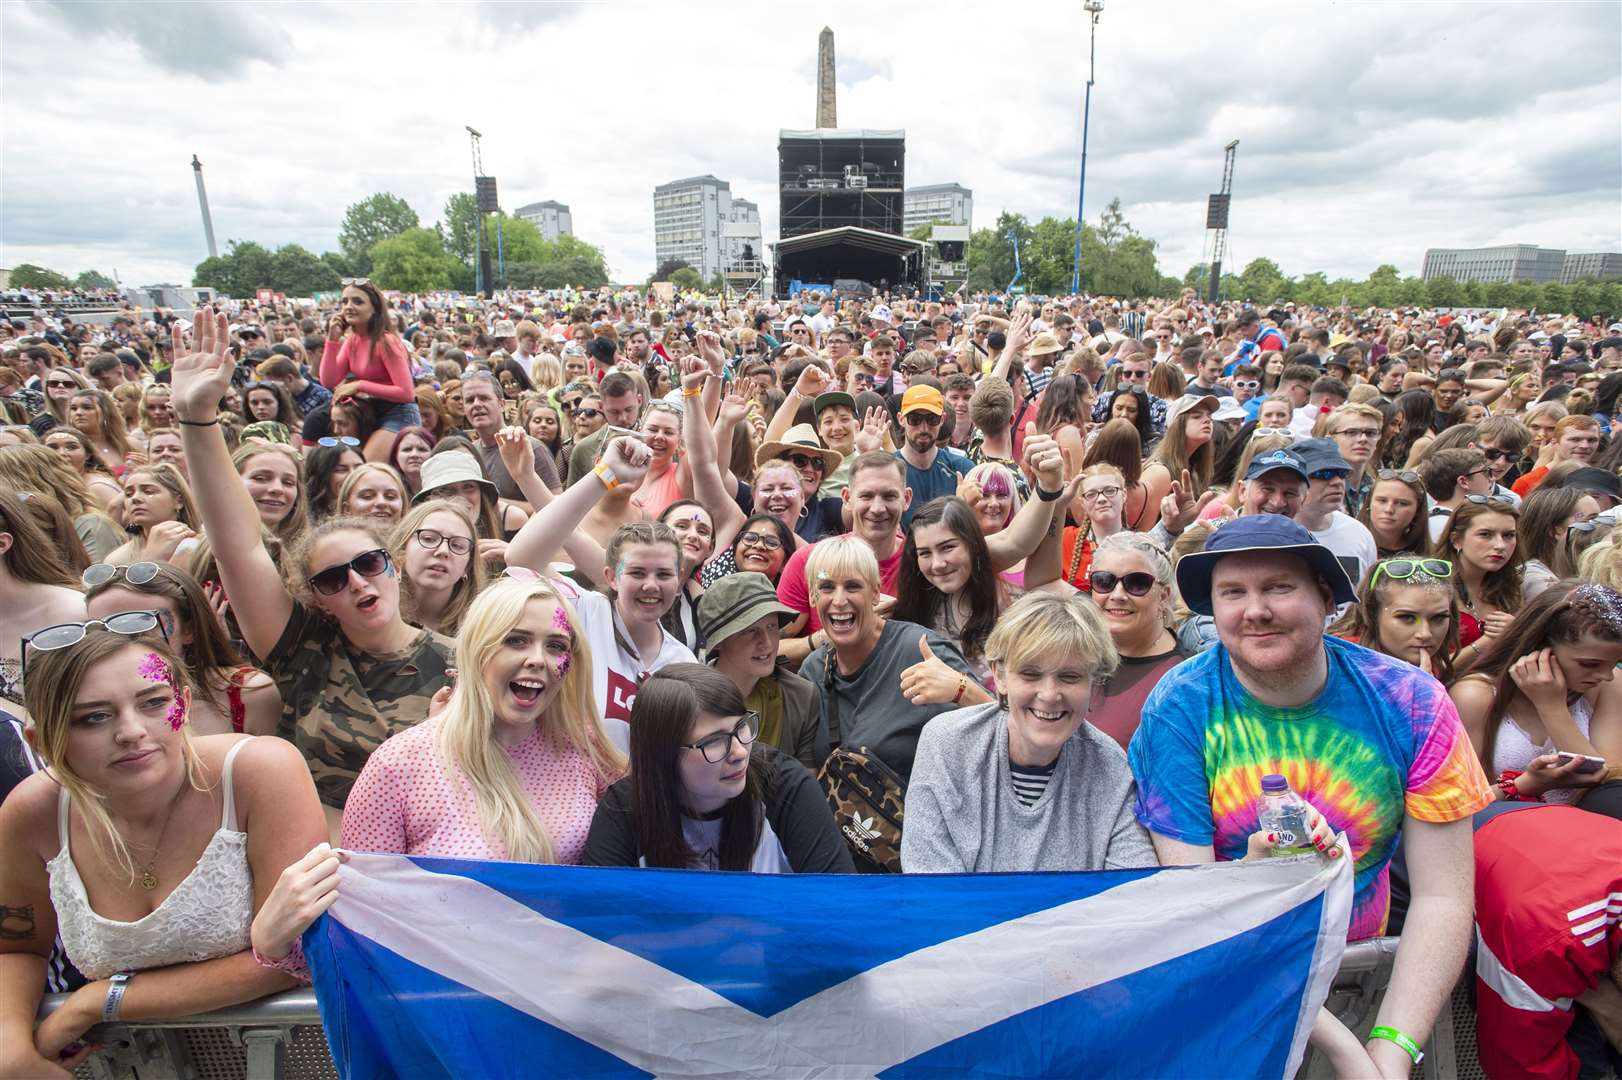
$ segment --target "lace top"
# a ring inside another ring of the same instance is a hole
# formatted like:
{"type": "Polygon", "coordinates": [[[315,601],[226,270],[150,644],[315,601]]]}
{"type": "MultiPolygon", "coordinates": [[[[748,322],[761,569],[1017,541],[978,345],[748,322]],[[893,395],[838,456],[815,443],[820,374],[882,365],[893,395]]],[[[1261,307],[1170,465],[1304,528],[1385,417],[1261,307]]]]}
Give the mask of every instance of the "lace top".
{"type": "Polygon", "coordinates": [[[106,919],[91,908],[87,893],[69,849],[69,797],[65,788],[60,794],[58,820],[61,849],[47,865],[50,891],[61,937],[68,956],[86,977],[95,980],[123,971],[136,971],[217,958],[249,949],[254,903],[253,880],[247,856],[247,834],[237,829],[232,786],[233,758],[250,739],[241,739],[227,753],[223,768],[224,803],[221,824],[190,873],[156,909],[134,922],[106,919]]]}
{"type": "MultiPolygon", "coordinates": [[[[1507,770],[1524,770],[1534,758],[1556,752],[1553,740],[1546,735],[1542,743],[1534,746],[1524,730],[1507,714],[1500,723],[1493,752],[1492,775],[1496,776],[1507,770]]],[[[1585,738],[1589,738],[1593,708],[1586,698],[1578,697],[1569,704],[1573,722],[1585,738]]],[[[1554,803],[1569,803],[1578,794],[1579,788],[1554,788],[1544,792],[1543,801],[1554,803]]]]}

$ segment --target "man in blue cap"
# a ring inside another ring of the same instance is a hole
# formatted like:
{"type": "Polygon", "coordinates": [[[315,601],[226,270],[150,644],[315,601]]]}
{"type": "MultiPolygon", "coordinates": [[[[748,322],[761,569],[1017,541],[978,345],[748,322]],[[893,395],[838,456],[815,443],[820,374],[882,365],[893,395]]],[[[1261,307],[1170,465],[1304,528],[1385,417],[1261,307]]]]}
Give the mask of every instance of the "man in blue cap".
{"type": "Polygon", "coordinates": [[[1388,863],[1401,835],[1413,881],[1412,897],[1390,988],[1380,1008],[1376,1031],[1367,1048],[1381,1077],[1405,1076],[1413,1063],[1404,1046],[1425,1041],[1459,974],[1469,945],[1472,907],[1470,815],[1494,800],[1456,710],[1441,684],[1411,664],[1323,634],[1326,617],[1338,606],[1357,599],[1341,561],[1296,521],[1276,514],[1256,514],[1227,521],[1210,536],[1205,550],[1184,556],[1175,571],[1179,593],[1192,612],[1213,617],[1220,643],[1167,673],[1147,700],[1128,755],[1138,786],[1136,817],[1149,830],[1162,865],[1245,858],[1257,829],[1261,776],[1280,773],[1334,832],[1345,832],[1356,869],[1349,939],[1364,939],[1383,932],[1389,907],[1388,863]]]}
{"type": "Polygon", "coordinates": [[[1354,584],[1361,582],[1378,560],[1378,550],[1370,529],[1344,511],[1346,485],[1351,469],[1333,438],[1314,438],[1297,441],[1289,449],[1300,460],[1308,478],[1308,491],[1294,517],[1322,544],[1334,552],[1354,584]]]}

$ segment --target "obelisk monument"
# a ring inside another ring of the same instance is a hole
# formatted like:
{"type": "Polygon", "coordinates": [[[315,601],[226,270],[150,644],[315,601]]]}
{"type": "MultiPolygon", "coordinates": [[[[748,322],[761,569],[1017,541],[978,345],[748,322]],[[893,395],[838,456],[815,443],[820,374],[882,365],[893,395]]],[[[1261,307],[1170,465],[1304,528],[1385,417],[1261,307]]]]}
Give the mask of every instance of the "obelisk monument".
{"type": "Polygon", "coordinates": [[[819,36],[816,128],[837,128],[834,44],[834,35],[830,28],[824,27],[819,36]]]}

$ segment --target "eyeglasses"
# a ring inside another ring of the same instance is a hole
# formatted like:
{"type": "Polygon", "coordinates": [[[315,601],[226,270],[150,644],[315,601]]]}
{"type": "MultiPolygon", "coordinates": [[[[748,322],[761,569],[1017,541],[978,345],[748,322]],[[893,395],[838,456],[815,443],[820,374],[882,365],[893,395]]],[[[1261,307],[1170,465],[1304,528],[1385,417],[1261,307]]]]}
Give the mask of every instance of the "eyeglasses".
{"type": "Polygon", "coordinates": [[[1519,452],[1515,451],[1484,447],[1480,447],[1481,452],[1486,456],[1489,462],[1498,462],[1511,460],[1520,455],[1519,452]]]}
{"type": "Polygon", "coordinates": [[[352,448],[360,446],[360,440],[352,436],[328,436],[317,439],[318,445],[324,447],[333,447],[341,445],[347,446],[352,448]]]}
{"type": "Polygon", "coordinates": [[[57,388],[78,388],[79,384],[70,379],[65,380],[55,379],[47,380],[47,386],[57,388]]]}
{"type": "Polygon", "coordinates": [[[1382,481],[1397,480],[1410,484],[1418,484],[1422,482],[1420,475],[1416,472],[1411,470],[1403,470],[1381,469],[1376,475],[1377,479],[1382,481]]]}
{"type": "Polygon", "coordinates": [[[159,574],[159,567],[157,563],[149,561],[140,561],[126,565],[98,563],[86,567],[81,576],[82,583],[88,587],[95,587],[115,580],[122,574],[130,585],[141,586],[147,584],[154,580],[159,574]]]}
{"type": "Polygon", "coordinates": [[[1157,583],[1153,574],[1145,572],[1131,572],[1120,576],[1106,571],[1092,571],[1087,578],[1090,590],[1095,597],[1104,597],[1112,594],[1118,584],[1123,586],[1128,595],[1138,597],[1146,595],[1157,583]]]}
{"type": "Polygon", "coordinates": [[[819,471],[824,471],[826,463],[822,457],[813,455],[789,454],[787,460],[797,469],[813,468],[819,471]]]}
{"type": "Polygon", "coordinates": [[[757,546],[768,551],[775,551],[781,549],[782,545],[781,538],[775,535],[750,531],[738,535],[738,546],[747,545],[757,546]]]}
{"type": "Polygon", "coordinates": [[[1465,501],[1475,505],[1484,505],[1496,510],[1514,510],[1514,505],[1510,500],[1497,496],[1491,496],[1475,494],[1465,495],[1465,501]]]}
{"type": "Polygon", "coordinates": [[[341,286],[354,286],[371,285],[370,278],[358,277],[346,278],[341,279],[341,286]]]}
{"type": "Polygon", "coordinates": [[[1370,586],[1374,585],[1382,575],[1393,580],[1407,580],[1417,575],[1438,579],[1448,579],[1452,577],[1453,567],[1450,561],[1438,559],[1389,559],[1377,564],[1370,578],[1370,586]]]}
{"type": "Polygon", "coordinates": [[[1254,390],[1259,388],[1260,384],[1259,380],[1233,380],[1233,386],[1237,389],[1254,390]]]}
{"type": "Polygon", "coordinates": [[[98,626],[106,630],[133,638],[157,630],[167,642],[168,635],[156,613],[151,611],[131,611],[110,615],[106,619],[64,623],[49,626],[20,639],[19,656],[25,669],[30,646],[36,652],[52,651],[72,646],[83,640],[89,628],[98,626]]]}
{"type": "Polygon", "coordinates": [[[1150,373],[1146,370],[1136,371],[1131,371],[1123,369],[1119,378],[1130,381],[1136,381],[1146,379],[1150,373]]]}
{"type": "Polygon", "coordinates": [[[383,547],[363,552],[346,562],[323,570],[311,576],[308,581],[312,588],[322,595],[335,595],[343,590],[347,584],[351,570],[365,578],[375,578],[390,570],[393,564],[388,552],[383,547]]]}
{"type": "Polygon", "coordinates": [[[430,551],[436,551],[442,546],[447,547],[452,554],[459,556],[467,555],[472,549],[473,541],[467,537],[447,535],[431,529],[417,529],[411,535],[419,546],[430,551]]]}
{"type": "Polygon", "coordinates": [[[758,730],[760,717],[757,711],[744,714],[732,730],[716,733],[690,744],[679,744],[679,748],[697,750],[703,755],[705,761],[713,764],[723,761],[731,750],[731,743],[735,739],[741,747],[748,748],[755,740],[758,730]]]}
{"type": "Polygon", "coordinates": [[[594,419],[603,415],[602,411],[598,409],[587,407],[583,407],[574,411],[574,415],[580,418],[589,419],[594,419]]]}
{"type": "Polygon", "coordinates": [[[1345,437],[1353,439],[1377,439],[1381,433],[1379,428],[1343,428],[1333,433],[1336,438],[1345,437]]]}
{"type": "Polygon", "coordinates": [[[916,409],[903,416],[904,423],[908,426],[933,426],[938,423],[940,417],[921,409],[916,409]]]}
{"type": "Polygon", "coordinates": [[[1294,433],[1289,428],[1277,427],[1258,427],[1252,432],[1252,437],[1273,436],[1293,437],[1294,433]]]}
{"type": "Polygon", "coordinates": [[[1086,501],[1093,501],[1101,499],[1105,501],[1112,501],[1121,494],[1122,487],[1114,485],[1098,488],[1089,491],[1085,490],[1081,491],[1081,498],[1086,501]]]}

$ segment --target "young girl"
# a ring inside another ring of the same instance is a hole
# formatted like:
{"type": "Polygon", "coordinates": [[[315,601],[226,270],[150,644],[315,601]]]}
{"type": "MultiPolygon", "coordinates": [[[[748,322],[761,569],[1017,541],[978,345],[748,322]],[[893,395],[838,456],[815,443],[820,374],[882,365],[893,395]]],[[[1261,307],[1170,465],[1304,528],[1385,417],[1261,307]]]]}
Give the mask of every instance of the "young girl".
{"type": "Polygon", "coordinates": [[[1503,798],[1574,802],[1583,790],[1605,781],[1622,761],[1622,688],[1613,679],[1622,657],[1622,595],[1602,585],[1553,585],[1529,604],[1472,673],[1458,681],[1450,691],[1488,777],[1495,780],[1503,798]],[[1588,771],[1581,760],[1563,762],[1553,754],[1562,751],[1606,760],[1610,769],[1588,771]]]}
{"type": "Polygon", "coordinates": [[[407,622],[447,635],[455,633],[466,610],[486,584],[485,561],[474,556],[477,538],[477,526],[465,503],[457,499],[430,499],[414,506],[402,518],[390,537],[390,551],[402,571],[401,606],[407,622]]]}
{"type": "Polygon", "coordinates": [[[328,321],[326,345],[320,367],[320,382],[334,392],[334,403],[360,395],[377,400],[377,427],[365,445],[365,459],[384,461],[396,431],[422,423],[407,351],[401,339],[392,331],[388,305],[379,291],[369,280],[353,280],[345,284],[340,299],[340,311],[328,321]]]}
{"type": "Polygon", "coordinates": [[[23,699],[22,639],[43,628],[84,618],[84,599],[79,586],[29,514],[20,495],[0,489],[0,696],[18,706],[23,699]]]}
{"type": "Polygon", "coordinates": [[[311,523],[318,523],[337,512],[338,493],[350,472],[364,462],[358,449],[361,444],[354,436],[326,436],[304,458],[304,487],[311,523]]]}
{"type": "Polygon", "coordinates": [[[199,522],[189,485],[172,465],[158,464],[131,468],[124,475],[124,522],[131,539],[104,559],[106,563],[123,564],[143,559],[154,562],[168,562],[186,554],[195,546],[196,528],[199,522]]]}
{"type": "Polygon", "coordinates": [[[375,518],[389,528],[399,521],[408,500],[404,480],[391,466],[378,462],[367,462],[352,470],[340,488],[337,500],[339,511],[343,515],[375,518]]]}
{"type": "Polygon", "coordinates": [[[680,571],[682,587],[664,621],[665,628],[697,654],[703,651],[705,644],[699,628],[697,605],[704,588],[699,579],[700,569],[710,561],[715,549],[714,523],[708,511],[694,499],[681,499],[671,504],[660,516],[660,522],[670,527],[676,534],[682,550],[680,571]]]}
{"type": "Polygon", "coordinates": [[[1452,564],[1460,603],[1460,650],[1455,659],[1455,667],[1462,672],[1471,670],[1505,631],[1522,603],[1522,557],[1518,541],[1519,510],[1507,500],[1481,496],[1467,496],[1465,502],[1455,510],[1434,553],[1452,564]]]}
{"type": "Polygon", "coordinates": [[[1212,418],[1218,405],[1216,397],[1188,395],[1174,402],[1169,411],[1165,434],[1144,471],[1143,479],[1147,487],[1150,512],[1145,515],[1147,529],[1157,522],[1161,500],[1170,492],[1172,483],[1187,475],[1192,484],[1192,494],[1197,498],[1209,486],[1214,467],[1215,452],[1211,443],[1214,427],[1212,418]]]}
{"type": "Polygon", "coordinates": [[[1451,564],[1441,559],[1410,556],[1381,559],[1359,589],[1359,603],[1351,606],[1330,633],[1402,660],[1433,674],[1446,685],[1453,680],[1453,657],[1458,652],[1459,604],[1451,564]]]}
{"type": "MultiPolygon", "coordinates": [[[[267,443],[255,443],[241,447],[230,456],[230,462],[239,475],[238,483],[246,492],[261,525],[284,542],[291,542],[303,534],[310,517],[300,472],[300,457],[290,446],[267,443]]],[[[195,481],[195,468],[187,465],[195,481]]]]}
{"type": "Polygon", "coordinates": [[[94,1023],[182,1017],[249,1001],[293,987],[294,977],[261,965],[250,951],[249,926],[284,869],[323,837],[322,821],[308,772],[295,750],[281,740],[225,735],[193,736],[188,722],[193,691],[182,660],[151,629],[133,637],[96,623],[77,625],[53,648],[43,641],[30,649],[28,702],[31,746],[49,765],[14,788],[0,813],[0,899],[8,916],[0,943],[7,988],[0,1020],[0,1073],[9,1076],[64,1076],[94,1049],[77,1045],[94,1023]],[[59,933],[68,958],[90,981],[34,1027],[53,941],[59,933]]]}
{"type": "Polygon", "coordinates": [[[91,619],[109,619],[121,612],[150,611],[157,616],[172,646],[179,650],[194,683],[191,726],[199,734],[247,733],[254,735],[275,735],[283,706],[273,680],[253,666],[246,665],[229,639],[204,590],[189,573],[167,563],[144,561],[122,566],[95,564],[84,572],[86,612],[91,619]]]}
{"type": "Polygon", "coordinates": [[[743,696],[729,678],[706,666],[676,663],[647,679],[631,713],[631,773],[609,788],[593,818],[582,861],[585,865],[744,870],[760,873],[851,873],[854,869],[848,847],[835,824],[827,802],[810,771],[774,746],[756,742],[760,716],[747,712],[743,696]]]}
{"type": "Polygon", "coordinates": [[[96,457],[114,477],[121,477],[132,449],[123,417],[116,403],[106,391],[95,389],[86,389],[75,392],[66,405],[69,425],[86,436],[92,445],[96,457]]]}
{"type": "Polygon", "coordinates": [[[1369,497],[1359,511],[1358,520],[1369,530],[1375,541],[1378,554],[1383,558],[1409,553],[1422,553],[1430,547],[1427,520],[1423,510],[1428,504],[1427,493],[1418,474],[1407,470],[1380,469],[1377,473],[1369,497]]]}
{"type": "Polygon", "coordinates": [[[109,515],[121,515],[122,501],[122,486],[97,455],[89,438],[76,428],[59,426],[47,432],[42,441],[43,445],[56,453],[64,465],[78,477],[99,508],[109,515]]]}

